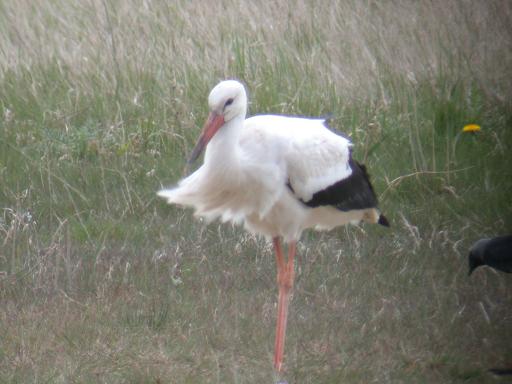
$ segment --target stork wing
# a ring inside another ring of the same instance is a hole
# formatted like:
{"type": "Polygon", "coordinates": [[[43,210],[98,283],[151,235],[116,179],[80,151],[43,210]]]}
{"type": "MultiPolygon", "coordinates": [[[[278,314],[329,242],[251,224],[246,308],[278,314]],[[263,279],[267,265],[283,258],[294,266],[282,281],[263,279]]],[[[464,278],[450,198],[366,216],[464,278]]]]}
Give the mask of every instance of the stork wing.
{"type": "Polygon", "coordinates": [[[322,119],[312,119],[267,115],[260,115],[246,120],[245,128],[252,133],[246,135],[245,147],[250,147],[249,140],[256,141],[260,151],[262,143],[267,143],[264,152],[264,161],[284,161],[286,183],[295,196],[307,206],[314,207],[325,205],[330,205],[344,211],[377,207],[377,200],[364,165],[358,163],[351,158],[351,142],[345,137],[330,130],[322,119]],[[278,151],[279,159],[271,159],[278,151]]]}
{"type": "Polygon", "coordinates": [[[309,201],[314,194],[350,176],[352,172],[349,163],[351,143],[348,139],[335,133],[326,127],[325,120],[290,117],[274,115],[258,115],[245,120],[244,128],[246,133],[243,142],[243,147],[247,148],[252,147],[249,152],[263,151],[261,147],[265,146],[262,161],[284,162],[289,186],[298,198],[304,201],[309,201]]]}
{"type": "Polygon", "coordinates": [[[305,202],[311,200],[315,194],[342,180],[346,179],[353,173],[349,163],[351,142],[347,139],[334,133],[325,127],[322,120],[312,120],[317,122],[317,126],[309,125],[307,129],[297,129],[297,134],[293,136],[285,156],[287,164],[289,183],[296,196],[305,202]]]}

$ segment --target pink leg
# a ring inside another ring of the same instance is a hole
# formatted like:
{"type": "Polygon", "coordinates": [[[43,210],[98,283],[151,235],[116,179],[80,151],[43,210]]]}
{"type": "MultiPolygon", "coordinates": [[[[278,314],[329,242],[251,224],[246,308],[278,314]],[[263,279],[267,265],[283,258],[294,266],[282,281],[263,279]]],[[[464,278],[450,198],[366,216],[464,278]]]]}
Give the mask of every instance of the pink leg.
{"type": "Polygon", "coordinates": [[[286,331],[288,308],[290,294],[293,287],[294,277],[294,260],[296,248],[295,242],[290,242],[288,249],[288,260],[285,262],[280,243],[279,238],[275,237],[273,241],[276,254],[277,274],[277,280],[279,289],[278,310],[275,340],[274,368],[279,372],[281,372],[284,353],[284,347],[286,331]]]}

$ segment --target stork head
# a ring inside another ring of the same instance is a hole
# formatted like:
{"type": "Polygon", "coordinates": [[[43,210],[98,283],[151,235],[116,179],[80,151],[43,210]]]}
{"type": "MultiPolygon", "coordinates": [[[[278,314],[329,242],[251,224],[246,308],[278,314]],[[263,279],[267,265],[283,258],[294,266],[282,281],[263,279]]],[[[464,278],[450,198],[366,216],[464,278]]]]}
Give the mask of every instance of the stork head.
{"type": "Polygon", "coordinates": [[[188,161],[190,163],[197,159],[208,143],[224,124],[229,122],[235,118],[240,116],[245,117],[247,106],[247,98],[244,86],[240,82],[233,80],[229,80],[221,82],[214,87],[209,94],[208,101],[210,112],[201,134],[196,145],[193,150],[188,161]]]}

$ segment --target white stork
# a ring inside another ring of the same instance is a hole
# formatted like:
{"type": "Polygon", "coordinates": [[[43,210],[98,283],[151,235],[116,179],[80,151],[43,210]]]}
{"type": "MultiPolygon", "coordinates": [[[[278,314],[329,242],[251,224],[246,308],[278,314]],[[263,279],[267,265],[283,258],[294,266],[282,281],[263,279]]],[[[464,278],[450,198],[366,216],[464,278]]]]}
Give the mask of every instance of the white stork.
{"type": "Polygon", "coordinates": [[[335,133],[327,128],[325,120],[273,115],[260,115],[246,119],[247,97],[243,84],[233,80],[221,82],[213,88],[208,97],[210,112],[202,132],[188,162],[196,160],[206,146],[204,164],[189,176],[180,181],[176,187],[159,191],[158,195],[165,198],[170,203],[193,207],[197,215],[211,220],[219,217],[225,222],[242,223],[248,231],[265,236],[273,241],[277,264],[277,280],[279,288],[278,314],[275,339],[274,367],[281,372],[283,356],[289,298],[294,280],[294,260],[296,245],[304,229],[311,228],[326,230],[349,223],[369,222],[389,226],[388,221],[377,208],[377,200],[364,166],[353,160],[351,154],[351,142],[345,137],[335,133]],[[281,238],[288,244],[288,257],[285,261],[281,246],[281,238]]]}

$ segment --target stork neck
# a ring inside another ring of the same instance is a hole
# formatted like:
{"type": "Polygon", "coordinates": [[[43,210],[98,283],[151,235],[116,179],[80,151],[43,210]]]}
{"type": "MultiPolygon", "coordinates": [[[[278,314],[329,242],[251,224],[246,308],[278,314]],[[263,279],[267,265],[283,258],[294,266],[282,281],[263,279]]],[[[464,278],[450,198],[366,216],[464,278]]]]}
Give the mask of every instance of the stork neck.
{"type": "Polygon", "coordinates": [[[218,167],[221,164],[233,164],[233,161],[237,159],[238,145],[238,140],[243,127],[244,117],[245,116],[241,115],[232,119],[224,124],[210,141],[206,149],[205,156],[205,163],[207,164],[211,163],[218,167]]]}

